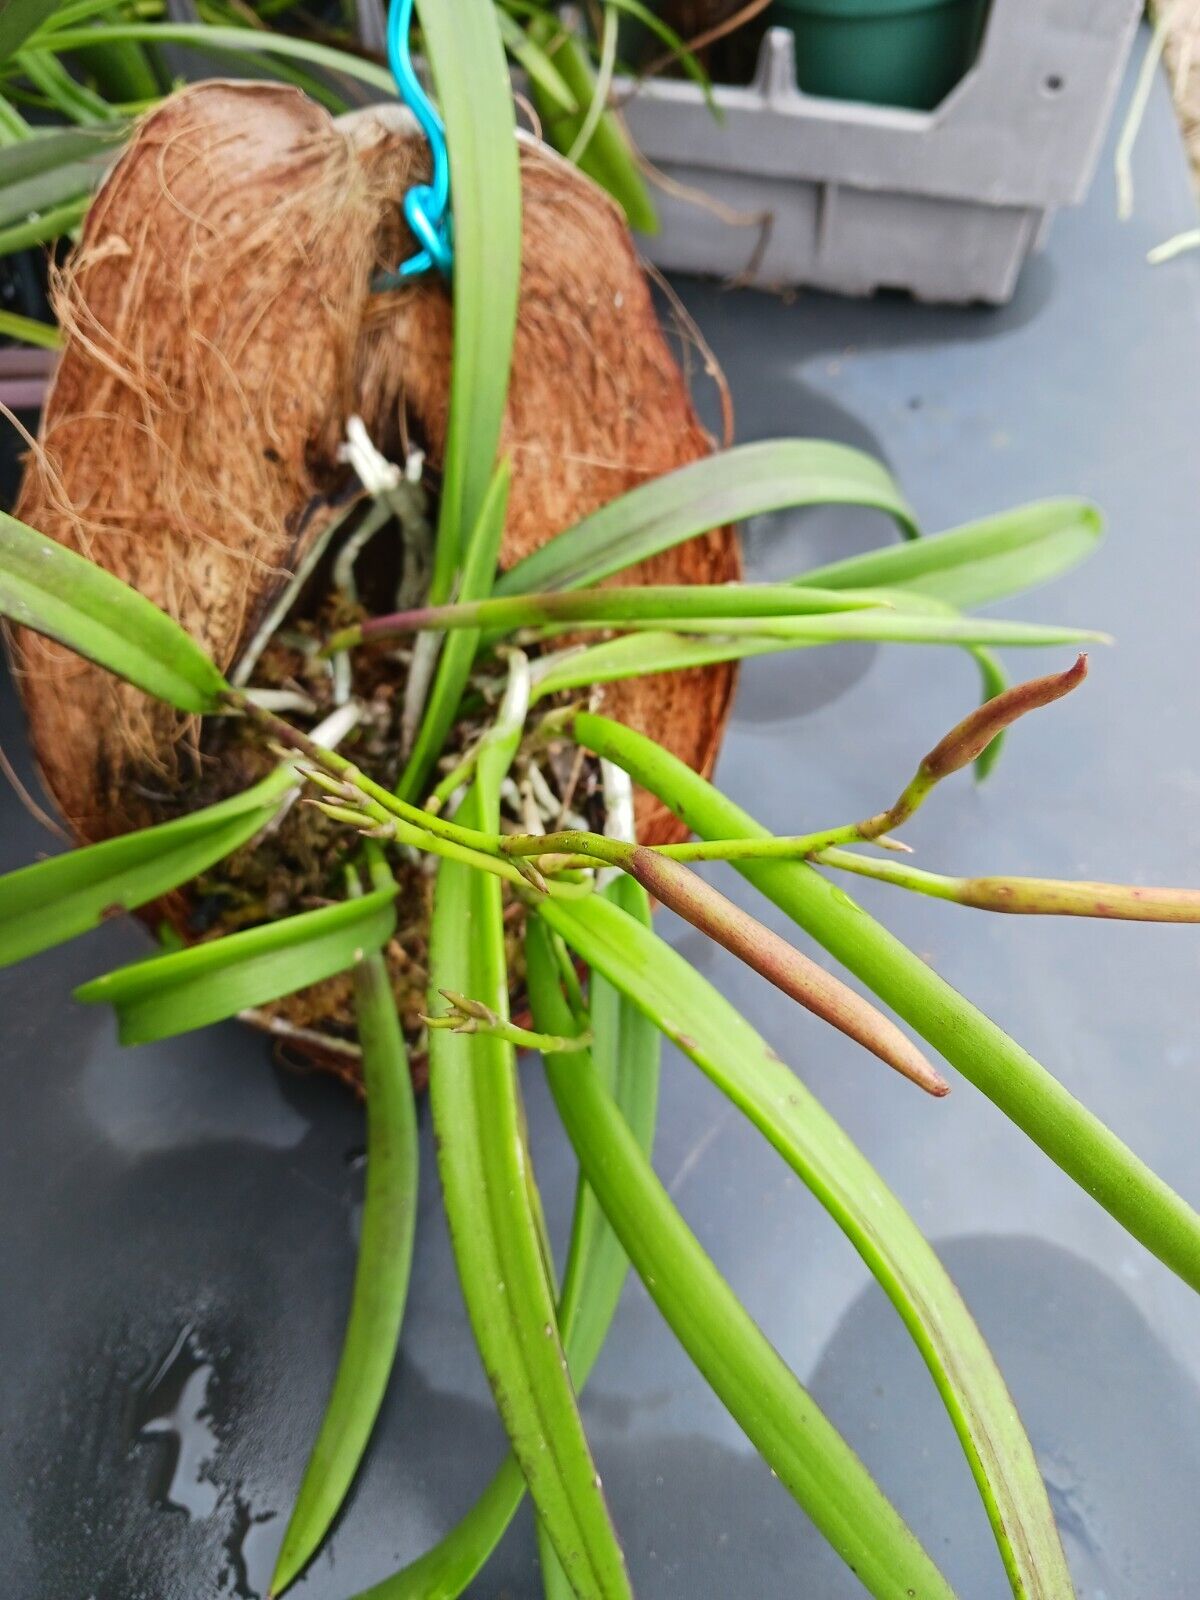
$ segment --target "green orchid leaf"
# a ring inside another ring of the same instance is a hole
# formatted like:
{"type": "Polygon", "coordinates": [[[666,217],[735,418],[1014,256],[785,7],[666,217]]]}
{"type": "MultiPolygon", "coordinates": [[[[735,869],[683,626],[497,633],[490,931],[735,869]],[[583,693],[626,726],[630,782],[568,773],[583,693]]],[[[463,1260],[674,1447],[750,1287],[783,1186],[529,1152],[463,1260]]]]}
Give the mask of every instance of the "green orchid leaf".
{"type": "Polygon", "coordinates": [[[0,149],[0,191],[5,203],[3,215],[7,218],[11,193],[30,181],[65,168],[79,167],[90,172],[96,163],[112,159],[128,134],[130,123],[121,119],[100,127],[70,128],[37,131],[29,137],[0,149]]]}
{"type": "Polygon", "coordinates": [[[550,55],[507,11],[497,9],[497,19],[506,50],[520,65],[529,77],[536,104],[542,103],[572,114],[578,111],[578,104],[559,68],[550,55]]]}
{"type": "Polygon", "coordinates": [[[55,325],[16,313],[0,310],[0,337],[39,348],[55,350],[61,348],[62,338],[60,331],[55,325]]]}
{"type": "Polygon", "coordinates": [[[41,33],[36,41],[38,49],[63,54],[95,46],[101,39],[106,43],[134,42],[192,47],[210,54],[229,54],[240,59],[269,55],[299,61],[324,70],[349,76],[394,99],[396,93],[394,81],[389,70],[363,57],[302,38],[267,29],[230,27],[195,23],[106,21],[102,32],[92,27],[58,28],[41,33]]]}
{"type": "MultiPolygon", "coordinates": [[[[558,1330],[555,1303],[544,1260],[538,1218],[527,1180],[529,1166],[512,1046],[493,1035],[438,1031],[430,1037],[430,1090],[445,1208],[468,1313],[498,1408],[542,1520],[578,1592],[603,1600],[632,1593],[579,1415],[558,1330]]],[[[447,859],[438,871],[430,946],[431,996],[446,988],[481,999],[501,1016],[507,1015],[509,985],[499,885],[493,877],[447,859]]],[[[498,808],[493,794],[475,789],[464,807],[467,824],[495,828],[498,808]]]]}
{"type": "Polygon", "coordinates": [[[32,215],[59,209],[66,203],[79,201],[90,196],[103,177],[108,165],[108,159],[103,157],[91,162],[81,161],[64,164],[25,180],[0,191],[0,228],[6,229],[22,223],[32,215]]]}
{"type": "Polygon", "coordinates": [[[734,639],[689,637],[676,633],[638,632],[541,660],[534,674],[534,699],[541,699],[561,692],[637,677],[743,659],[799,648],[793,640],[760,639],[749,635],[734,639]]]}
{"type": "MultiPolygon", "coordinates": [[[[530,77],[534,101],[547,142],[564,154],[578,145],[588,110],[594,103],[598,85],[587,55],[575,37],[552,17],[544,16],[533,18],[527,30],[529,40],[552,62],[572,101],[567,109],[535,78],[530,77]]],[[[619,203],[631,228],[651,235],[658,230],[657,214],[624,127],[614,112],[600,105],[600,114],[585,146],[576,158],[577,166],[619,203]]]]}
{"type": "Polygon", "coordinates": [[[0,512],[0,616],[55,639],[127,681],[186,712],[215,712],[227,684],[211,660],[178,624],[138,592],[97,565],[7,515],[0,512]]]}
{"type": "MultiPolygon", "coordinates": [[[[351,1306],[342,1351],[330,1398],[281,1546],[270,1586],[270,1595],[280,1596],[307,1565],[324,1540],[356,1476],[384,1398],[397,1347],[407,1297],[417,1213],[418,1141],[413,1087],[387,964],[381,954],[369,955],[358,965],[355,977],[357,1030],[363,1053],[367,1128],[366,1186],[351,1306]]],[[[376,866],[371,877],[379,887],[387,887],[387,869],[376,866]]]]}
{"type": "Polygon", "coordinates": [[[548,542],[496,580],[496,593],[506,595],[579,587],[593,583],[699,534],[753,516],[796,506],[843,503],[871,507],[890,515],[907,535],[916,533],[915,517],[890,475],[877,460],[855,449],[826,441],[786,439],[749,444],[721,451],[635,488],[548,542]]]}
{"type": "Polygon", "coordinates": [[[1098,509],[1086,501],[1064,498],[1037,502],[913,542],[886,547],[799,574],[797,583],[840,588],[907,588],[964,610],[1010,596],[1051,580],[1093,554],[1103,535],[1103,519],[1098,509]]]}
{"type": "Polygon", "coordinates": [[[1015,1595],[1067,1598],[1073,1591],[1045,1488],[1009,1392],[983,1338],[932,1248],[882,1179],[800,1081],[718,991],[661,938],[602,902],[540,904],[539,913],[592,966],[623,989],[754,1123],[843,1229],[895,1306],[918,1347],[943,1398],[983,1498],[1015,1595]]]}
{"type": "MultiPolygon", "coordinates": [[[[625,1276],[628,1259],[596,1203],[592,1190],[581,1173],[557,1318],[573,1384],[581,1390],[603,1343],[625,1276]]],[[[525,1479],[514,1456],[508,1456],[473,1507],[437,1545],[401,1571],[358,1596],[354,1600],[457,1600],[478,1574],[506,1530],[525,1493],[525,1479]]],[[[661,1035],[640,1013],[598,974],[589,985],[594,1065],[642,1149],[648,1154],[652,1146],[656,1116],[661,1035]]],[[[601,892],[643,923],[649,922],[649,903],[641,886],[622,874],[601,892]]],[[[556,1554],[543,1545],[543,1567],[562,1574],[556,1554]]]]}
{"type": "Polygon", "coordinates": [[[509,1455],[468,1512],[440,1542],[412,1563],[385,1580],[355,1595],[351,1600],[458,1600],[487,1562],[520,1505],[526,1490],[525,1478],[515,1456],[509,1455]]]}
{"type": "Polygon", "coordinates": [[[505,633],[528,627],[557,627],[618,626],[634,618],[661,630],[681,626],[686,619],[706,617],[783,617],[879,608],[889,604],[872,592],[862,599],[854,591],[806,588],[790,584],[734,583],[714,585],[642,585],[614,588],[594,588],[458,602],[444,606],[430,606],[378,617],[334,634],[325,646],[326,654],[372,640],[421,631],[454,631],[465,628],[505,633]]]}
{"type": "Polygon", "coordinates": [[[42,48],[44,37],[63,27],[73,27],[96,18],[112,18],[118,9],[119,0],[59,0],[52,12],[40,26],[38,32],[29,38],[33,48],[42,48]]]}
{"type": "MultiPolygon", "coordinates": [[[[747,637],[793,641],[798,645],[818,645],[866,641],[928,645],[1005,645],[1015,647],[1047,647],[1066,644],[1111,643],[1110,637],[1095,630],[967,616],[931,616],[912,611],[881,607],[833,613],[762,616],[692,616],[684,624],[686,633],[732,639],[747,637]]],[[[630,632],[646,631],[658,635],[663,619],[633,617],[614,625],[630,632]]],[[[590,626],[587,622],[562,625],[567,632],[590,626]]],[[[595,626],[612,627],[611,622],[595,626]]]]}
{"type": "MultiPolygon", "coordinates": [[[[401,798],[412,799],[418,794],[441,750],[453,724],[470,675],[480,637],[478,628],[453,632],[443,645],[415,745],[397,789],[401,798]]],[[[467,546],[466,560],[461,573],[460,591],[466,602],[485,597],[490,589],[504,527],[511,473],[507,460],[498,464],[467,546]]]]}
{"type": "MultiPolygon", "coordinates": [[[[589,1054],[595,1072],[614,1101],[641,1150],[648,1156],[653,1147],[660,1070],[661,1036],[654,1024],[602,973],[592,973],[588,999],[593,1041],[589,1054]]],[[[572,1370],[582,1382],[603,1347],[629,1266],[624,1250],[602,1212],[582,1171],[577,1188],[568,1255],[560,1298],[559,1319],[570,1331],[568,1343],[572,1370]]],[[[618,906],[623,913],[647,929],[651,923],[650,903],[644,888],[623,873],[600,892],[600,897],[618,906]]]]}
{"type": "Polygon", "coordinates": [[[297,915],[183,950],[143,960],[92,980],[75,991],[75,998],[85,1003],[110,1003],[117,1012],[120,1043],[133,1046],[191,1031],[261,1005],[345,970],[353,969],[391,938],[395,925],[394,890],[384,888],[357,899],[297,915]]]}
{"type": "MultiPolygon", "coordinates": [[[[894,1600],[915,1594],[946,1597],[953,1592],[863,1465],[766,1340],[680,1216],[610,1098],[586,1053],[544,1057],[545,1069],[562,1119],[601,1205],[652,1298],[708,1382],[766,1461],[871,1595],[894,1600]]],[[[653,965],[663,952],[676,955],[645,926],[597,896],[560,916],[558,905],[538,905],[539,916],[654,1021],[683,1016],[699,1036],[689,1050],[698,1061],[719,1028],[727,1030],[725,1049],[748,1071],[768,1055],[766,1046],[680,956],[664,970],[661,988],[653,965]],[[624,950],[613,947],[613,936],[631,938],[624,950]],[[681,969],[689,975],[686,988],[676,987],[681,969]],[[755,1062],[747,1055],[754,1040],[755,1062]]],[[[787,1120],[788,1100],[803,1086],[780,1064],[787,1089],[781,1101],[779,1081],[771,1084],[775,1117],[787,1120]]],[[[543,1009],[534,1013],[540,1027],[561,1020],[565,1004],[548,1008],[545,981],[536,990],[543,1009]]],[[[731,1081],[706,1067],[727,1093],[731,1081]]],[[[830,1123],[809,1133],[814,1140],[836,1126],[830,1123]]],[[[537,958],[537,934],[530,939],[531,964],[537,958]]],[[[679,1042],[685,1037],[669,1023],[665,1031],[679,1042]]],[[[878,1184],[869,1201],[877,1204],[882,1185],[878,1184]]]]}
{"type": "Polygon", "coordinates": [[[0,229],[0,257],[12,255],[38,245],[51,243],[73,232],[83,221],[90,203],[90,195],[81,194],[29,219],[0,229]]]}
{"type": "Polygon", "coordinates": [[[599,23],[599,34],[597,54],[597,72],[589,95],[581,103],[582,116],[578,119],[570,119],[574,124],[574,133],[570,143],[563,152],[570,163],[584,158],[606,113],[615,75],[619,27],[619,15],[611,5],[606,4],[596,13],[599,23]]]}
{"type": "MultiPolygon", "coordinates": [[[[1196,1290],[1200,1290],[1200,1216],[1035,1059],[854,902],[841,886],[832,884],[805,862],[735,862],[735,868],[917,1031],[1146,1248],[1196,1290]]],[[[593,752],[618,764],[704,838],[769,837],[769,831],[678,760],[645,737],[606,719],[583,713],[575,719],[576,738],[593,752]]]]}
{"type": "Polygon", "coordinates": [[[46,103],[64,119],[82,126],[102,126],[119,119],[118,115],[100,95],[75,80],[55,54],[29,48],[19,53],[15,63],[19,74],[26,78],[46,103]]]}
{"type": "MultiPolygon", "coordinates": [[[[521,192],[511,86],[495,8],[467,0],[418,0],[417,10],[446,129],[450,168],[454,258],[454,321],[448,428],[430,594],[432,604],[445,603],[458,580],[461,593],[471,583],[470,599],[490,593],[503,515],[495,522],[499,478],[507,476],[495,463],[508,393],[521,265],[521,192]]],[[[446,649],[413,751],[397,789],[403,798],[414,799],[422,786],[456,712],[478,641],[469,635],[446,649]]]]}
{"type": "Polygon", "coordinates": [[[6,63],[55,11],[59,0],[5,0],[0,7],[0,65],[6,63]]]}
{"type": "Polygon", "coordinates": [[[106,38],[103,25],[96,26],[97,42],[78,52],[77,57],[84,72],[109,104],[149,104],[161,96],[162,90],[149,53],[143,45],[129,41],[111,41],[106,38]]]}
{"type": "Polygon", "coordinates": [[[513,102],[504,49],[493,6],[480,6],[476,0],[418,0],[417,12],[446,131],[450,165],[454,256],[454,337],[448,430],[431,594],[433,603],[444,602],[466,553],[459,545],[478,523],[494,469],[506,403],[518,298],[521,255],[521,196],[513,102]]]}
{"type": "Polygon", "coordinates": [[[142,906],[197,876],[253,838],[273,818],[287,790],[297,781],[291,767],[285,767],[241,795],[174,821],[60,855],[0,877],[0,968],[76,937],[112,915],[142,906]]]}
{"type": "Polygon", "coordinates": [[[668,25],[651,7],[640,0],[607,0],[613,9],[624,13],[638,22],[660,40],[686,75],[702,90],[710,110],[718,121],[723,120],[723,113],[714,99],[711,80],[695,54],[676,30],[668,25]]]}
{"type": "Polygon", "coordinates": [[[759,619],[703,619],[689,624],[689,635],[660,632],[648,624],[645,632],[635,620],[624,625],[630,630],[620,638],[546,658],[535,671],[535,696],[539,698],[575,688],[797,649],[861,640],[922,645],[942,645],[1038,647],[1107,640],[1107,636],[1090,631],[1033,624],[879,609],[840,613],[833,616],[764,620],[771,632],[758,633],[759,619]]]}
{"type": "MultiPolygon", "coordinates": [[[[577,1186],[566,1268],[559,1300],[559,1318],[573,1380],[580,1388],[605,1342],[630,1265],[624,1247],[608,1220],[582,1168],[577,1186]]],[[[614,1113],[620,1117],[645,1158],[651,1154],[656,1119],[662,1036],[652,1022],[599,973],[592,973],[588,1001],[593,1042],[583,1059],[610,1098],[614,1113]]],[[[573,1033],[573,1017],[563,998],[560,976],[554,969],[548,931],[532,918],[527,927],[527,985],[535,1024],[553,1018],[573,1033]]],[[[599,892],[645,928],[651,925],[650,899],[639,884],[623,873],[599,892]]],[[[571,1600],[573,1590],[539,1521],[539,1549],[546,1600],[571,1600]]]]}

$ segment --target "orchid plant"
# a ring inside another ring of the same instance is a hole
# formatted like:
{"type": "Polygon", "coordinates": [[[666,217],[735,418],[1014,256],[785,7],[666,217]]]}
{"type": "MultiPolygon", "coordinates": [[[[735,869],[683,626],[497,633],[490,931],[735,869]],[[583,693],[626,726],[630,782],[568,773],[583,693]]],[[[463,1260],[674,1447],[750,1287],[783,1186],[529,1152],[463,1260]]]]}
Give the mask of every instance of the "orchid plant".
{"type": "MultiPolygon", "coordinates": [[[[915,1341],[957,1433],[1015,1596],[1061,1599],[1074,1593],[1046,1490],[1004,1378],[933,1248],[863,1155],[755,1028],[654,927],[651,902],[692,924],[936,1100],[960,1072],[1169,1269],[1200,1290],[1200,1217],[1045,1069],[834,884],[849,873],[989,911],[1200,922],[1200,892],[1095,883],[939,876],[910,864],[899,832],[939,784],[974,763],[982,775],[1008,725],[1080,688],[1087,661],[1008,687],[993,648],[1101,644],[1098,634],[968,613],[1070,569],[1100,538],[1099,514],[1079,500],[1045,501],[927,538],[883,466],[857,451],[815,440],[780,440],[731,448],[628,493],[505,572],[496,570],[508,469],[496,460],[513,333],[521,215],[511,101],[502,89],[503,14],[468,0],[426,0],[425,39],[445,119],[455,184],[455,378],[440,512],[423,603],[329,632],[321,647],[331,669],[422,636],[439,643],[411,756],[394,789],[355,762],[355,695],[325,727],[306,725],[249,681],[228,679],[175,621],[107,572],[10,517],[0,517],[0,614],[49,636],[181,711],[230,722],[277,755],[277,770],[248,791],[165,823],[27,866],[0,879],[0,963],[19,962],[186,884],[261,838],[298,796],[343,830],[341,893],[333,902],[160,953],[84,984],[77,998],[114,1007],[122,1041],[133,1046],[238,1015],[338,972],[353,972],[368,1129],[365,1210],[344,1350],[279,1556],[271,1593],[283,1594],[321,1547],[362,1461],[401,1335],[416,1221],[418,1118],[407,1053],[428,1049],[430,1103],[444,1201],[466,1308],[512,1451],[474,1507],[432,1550],[369,1591],[373,1600],[459,1595],[478,1573],[528,1490],[536,1507],[546,1596],[628,1597],[632,1586],[580,1415],[578,1396],[603,1343],[630,1265],[716,1396],[870,1594],[885,1600],[952,1595],[934,1561],[746,1311],[669,1196],[652,1167],[660,1045],[666,1037],[744,1114],[850,1239],[915,1341]],[[854,640],[966,648],[981,665],[985,699],[923,757],[895,799],[864,820],[804,819],[805,832],[777,837],[651,739],[603,715],[603,685],[621,678],[854,640]],[[607,588],[604,580],[702,531],[788,506],[836,502],[874,507],[896,523],[899,541],[777,584],[607,588]],[[522,1114],[519,1052],[538,1055],[580,1171],[567,1258],[559,1276],[548,1242],[522,1114]],[[502,824],[502,797],[512,763],[556,742],[580,753],[601,779],[604,827],[502,824]],[[435,874],[424,1034],[405,1039],[383,954],[396,929],[397,869],[416,858],[435,874]],[[878,999],[869,1001],[718,892],[693,867],[726,861],[878,999]],[[653,793],[695,836],[683,844],[645,846],[632,836],[631,784],[653,793]],[[457,40],[466,25],[482,30],[464,65],[457,40]],[[526,995],[530,1014],[514,1020],[513,993],[526,995]]],[[[81,0],[40,25],[64,33],[96,8],[81,0]]]]}

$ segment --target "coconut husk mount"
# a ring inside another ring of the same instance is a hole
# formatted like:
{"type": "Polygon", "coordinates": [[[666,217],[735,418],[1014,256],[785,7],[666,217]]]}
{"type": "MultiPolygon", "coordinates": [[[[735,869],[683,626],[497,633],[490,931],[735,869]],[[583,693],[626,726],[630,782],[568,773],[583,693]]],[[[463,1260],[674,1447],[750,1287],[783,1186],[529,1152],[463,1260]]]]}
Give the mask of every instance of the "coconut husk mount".
{"type": "MultiPolygon", "coordinates": [[[[213,81],[179,92],[143,121],[94,202],[56,294],[65,343],[16,510],[21,520],[105,566],[173,615],[230,673],[283,588],[345,499],[351,474],[337,456],[350,416],[361,415],[374,442],[393,460],[419,447],[435,475],[446,443],[452,336],[451,297],[435,275],[388,293],[371,293],[372,277],[410,251],[399,204],[426,164],[424,141],[405,115],[384,107],[336,122],[296,89],[213,81]]],[[[656,319],[648,286],[617,208],[594,185],[537,142],[522,139],[523,229],[521,292],[508,407],[501,444],[513,471],[500,563],[506,567],[626,490],[705,454],[711,448],[656,319]]],[[[43,779],[76,839],[92,843],[214,798],[207,730],[43,637],[18,631],[13,644],[17,674],[43,779]]],[[[704,772],[712,766],[731,695],[733,668],[720,666],[611,685],[603,707],[704,772]]],[[[734,533],[722,529],[662,554],[614,582],[728,582],[741,571],[734,533]]],[[[679,826],[659,804],[640,794],[635,819],[643,842],[663,842],[679,826]]],[[[306,999],[304,1022],[316,1026],[339,1002],[332,992],[306,999]]],[[[180,896],[167,913],[185,924],[180,896]]]]}

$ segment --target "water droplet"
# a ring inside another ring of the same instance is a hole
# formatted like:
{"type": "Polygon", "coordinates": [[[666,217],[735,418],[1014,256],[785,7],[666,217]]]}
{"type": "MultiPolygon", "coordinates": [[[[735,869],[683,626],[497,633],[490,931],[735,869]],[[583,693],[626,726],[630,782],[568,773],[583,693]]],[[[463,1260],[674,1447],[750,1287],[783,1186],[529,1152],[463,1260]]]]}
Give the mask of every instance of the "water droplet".
{"type": "Polygon", "coordinates": [[[134,1408],[134,1428],[139,1439],[165,1439],[167,1446],[155,1498],[162,1507],[183,1511],[188,1518],[208,1518],[217,1507],[221,1492],[207,1472],[219,1446],[208,1404],[208,1390],[215,1369],[198,1344],[190,1325],[182,1330],[169,1351],[141,1386],[134,1408]]]}
{"type": "Polygon", "coordinates": [[[544,1325],[544,1334],[548,1339],[554,1336],[554,1325],[548,1322],[544,1325]]]}
{"type": "Polygon", "coordinates": [[[600,1474],[596,1473],[593,1480],[594,1486],[598,1490],[602,1488],[602,1480],[600,1474]]]}
{"type": "Polygon", "coordinates": [[[276,1516],[276,1512],[255,1513],[235,1488],[232,1497],[232,1522],[223,1547],[227,1559],[221,1578],[222,1593],[227,1583],[231,1585],[229,1592],[239,1600],[259,1600],[269,1584],[275,1556],[277,1539],[269,1532],[265,1538],[262,1531],[276,1516]]]}

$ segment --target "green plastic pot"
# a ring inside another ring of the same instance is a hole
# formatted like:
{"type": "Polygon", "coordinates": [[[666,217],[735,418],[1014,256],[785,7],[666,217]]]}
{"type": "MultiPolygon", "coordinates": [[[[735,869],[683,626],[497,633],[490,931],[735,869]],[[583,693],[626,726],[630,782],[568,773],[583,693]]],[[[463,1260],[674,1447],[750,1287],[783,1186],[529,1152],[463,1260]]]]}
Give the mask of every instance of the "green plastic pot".
{"type": "Polygon", "coordinates": [[[928,110],[937,105],[968,69],[977,53],[989,0],[776,0],[770,11],[770,21],[789,28],[795,34],[798,81],[802,90],[813,95],[928,110]]]}

